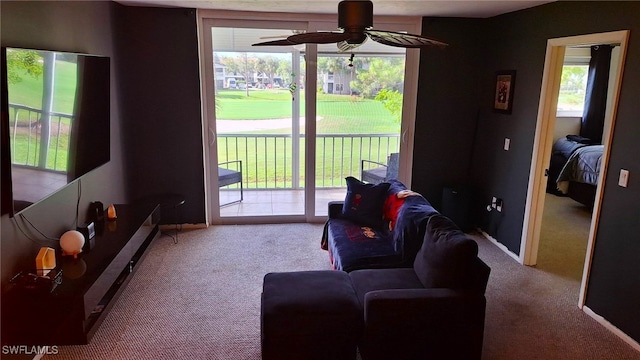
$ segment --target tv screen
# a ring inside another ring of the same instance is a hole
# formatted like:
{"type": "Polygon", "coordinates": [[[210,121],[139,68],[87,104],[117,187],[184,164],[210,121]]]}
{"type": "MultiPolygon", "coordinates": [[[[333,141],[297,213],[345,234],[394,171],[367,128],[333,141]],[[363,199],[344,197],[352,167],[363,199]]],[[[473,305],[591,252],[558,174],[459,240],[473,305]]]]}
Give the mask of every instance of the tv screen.
{"type": "Polygon", "coordinates": [[[2,162],[3,214],[7,212],[15,214],[47,197],[92,170],[110,161],[110,61],[109,57],[72,53],[3,47],[2,132],[3,151],[2,162]],[[5,204],[5,196],[11,196],[12,202],[5,204]],[[4,170],[10,168],[10,176],[4,170]]]}

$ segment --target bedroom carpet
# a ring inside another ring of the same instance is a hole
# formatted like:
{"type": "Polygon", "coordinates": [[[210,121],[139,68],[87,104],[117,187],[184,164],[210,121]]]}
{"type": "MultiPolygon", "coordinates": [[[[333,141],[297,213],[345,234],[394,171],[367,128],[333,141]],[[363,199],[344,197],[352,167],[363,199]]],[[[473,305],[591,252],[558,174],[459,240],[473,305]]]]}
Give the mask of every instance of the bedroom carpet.
{"type": "MultiPolygon", "coordinates": [[[[183,231],[177,244],[167,237],[162,237],[152,244],[145,259],[89,345],[59,347],[59,354],[43,357],[50,360],[75,359],[182,359],[260,360],[260,342],[259,321],[262,278],[267,272],[315,269],[329,269],[327,253],[319,248],[323,225],[305,224],[216,226],[206,229],[183,231]]],[[[493,268],[487,291],[488,304],[483,359],[640,359],[640,354],[576,308],[577,296],[573,294],[575,280],[542,269],[521,266],[482,237],[474,236],[480,245],[480,256],[493,268]]]]}

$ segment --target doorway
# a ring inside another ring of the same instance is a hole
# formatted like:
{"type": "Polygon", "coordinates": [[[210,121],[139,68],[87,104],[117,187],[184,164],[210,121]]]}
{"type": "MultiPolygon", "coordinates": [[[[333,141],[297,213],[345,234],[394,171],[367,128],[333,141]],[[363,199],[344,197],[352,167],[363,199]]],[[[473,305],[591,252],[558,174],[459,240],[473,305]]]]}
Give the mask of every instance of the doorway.
{"type": "Polygon", "coordinates": [[[607,165],[613,132],[619,92],[623,70],[628,36],[629,31],[618,31],[613,32],[552,39],[548,40],[545,62],[533,153],[522,237],[520,260],[524,265],[536,265],[538,255],[545,202],[547,179],[545,175],[548,170],[551,154],[562,68],[567,47],[576,46],[586,46],[602,44],[620,45],[620,55],[617,61],[611,63],[611,67],[617,70],[611,84],[611,105],[606,112],[602,143],[604,148],[602,158],[602,162],[590,224],[586,252],[583,269],[578,304],[581,309],[584,304],[592,253],[598,221],[601,201],[604,189],[603,180],[606,176],[607,165]]]}

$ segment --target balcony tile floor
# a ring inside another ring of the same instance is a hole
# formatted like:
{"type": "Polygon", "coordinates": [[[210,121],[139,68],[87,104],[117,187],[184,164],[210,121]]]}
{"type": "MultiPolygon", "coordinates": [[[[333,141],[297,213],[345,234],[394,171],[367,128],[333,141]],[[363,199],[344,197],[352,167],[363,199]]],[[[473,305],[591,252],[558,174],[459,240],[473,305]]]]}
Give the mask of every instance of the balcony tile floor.
{"type": "MultiPolygon", "coordinates": [[[[220,209],[221,217],[242,216],[261,216],[304,215],[304,190],[293,190],[289,189],[275,190],[243,190],[243,201],[230,204],[227,204],[233,201],[237,201],[240,197],[240,190],[230,189],[222,189],[220,192],[220,203],[229,205],[223,205],[220,209]]],[[[327,189],[317,190],[315,204],[316,212],[316,216],[327,216],[327,203],[330,201],[343,200],[346,193],[346,188],[338,188],[336,189],[327,189]]]]}

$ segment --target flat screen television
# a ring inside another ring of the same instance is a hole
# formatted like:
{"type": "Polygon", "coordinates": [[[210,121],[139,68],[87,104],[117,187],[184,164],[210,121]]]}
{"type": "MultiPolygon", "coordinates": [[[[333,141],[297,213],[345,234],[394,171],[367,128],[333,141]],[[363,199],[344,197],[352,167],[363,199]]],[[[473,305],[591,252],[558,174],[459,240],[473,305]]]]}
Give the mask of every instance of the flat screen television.
{"type": "Polygon", "coordinates": [[[110,161],[110,57],[74,53],[7,47],[2,49],[2,213],[14,215],[46,198],[80,177],[110,161]]]}

